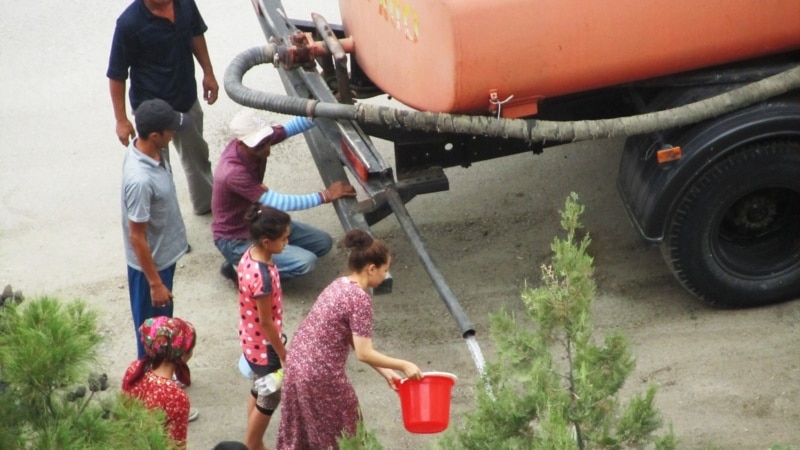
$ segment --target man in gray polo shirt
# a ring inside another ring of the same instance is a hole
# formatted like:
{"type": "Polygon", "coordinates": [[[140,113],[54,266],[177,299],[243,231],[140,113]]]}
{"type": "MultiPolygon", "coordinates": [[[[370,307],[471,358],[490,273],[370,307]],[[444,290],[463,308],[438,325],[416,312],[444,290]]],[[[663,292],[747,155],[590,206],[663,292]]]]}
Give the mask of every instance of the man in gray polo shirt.
{"type": "Polygon", "coordinates": [[[174,273],[178,259],[187,252],[188,246],[185,227],[180,211],[171,167],[165,156],[169,142],[186,119],[186,115],[174,111],[168,103],[159,99],[144,101],[135,112],[135,122],[138,136],[128,146],[123,165],[123,176],[121,196],[123,234],[127,266],[130,301],[138,348],[138,358],[142,358],[145,354],[138,328],[145,319],[158,316],[173,316],[172,290],[174,273]]]}

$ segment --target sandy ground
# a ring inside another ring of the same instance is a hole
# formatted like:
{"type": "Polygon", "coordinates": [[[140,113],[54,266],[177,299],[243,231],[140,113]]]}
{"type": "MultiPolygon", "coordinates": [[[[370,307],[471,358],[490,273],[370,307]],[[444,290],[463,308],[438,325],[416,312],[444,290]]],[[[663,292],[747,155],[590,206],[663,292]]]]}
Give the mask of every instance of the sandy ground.
{"type": "MultiPolygon", "coordinates": [[[[520,155],[447,171],[452,190],[416,198],[407,206],[433,256],[474,326],[485,357],[493,357],[492,343],[487,330],[487,315],[502,306],[519,311],[522,285],[539,283],[539,265],[548,261],[550,240],[559,232],[558,212],[570,190],[578,193],[586,207],[583,223],[592,236],[598,288],[594,317],[599,332],[620,328],[632,341],[638,365],[624,392],[642,392],[648,383],[659,385],[657,404],[681,440],[681,448],[763,449],[776,442],[800,447],[800,347],[797,342],[800,305],[797,301],[756,309],[733,311],[711,309],[684,292],[669,273],[657,249],[643,245],[628,222],[614,186],[622,140],[565,145],[540,156],[520,155]]],[[[100,311],[104,338],[99,363],[116,384],[135,352],[127,294],[119,210],[119,183],[123,148],[116,140],[105,71],[114,20],[128,0],[91,0],[48,7],[36,2],[1,2],[0,20],[0,189],[0,285],[9,283],[29,296],[54,295],[66,300],[83,299],[100,311]]],[[[193,252],[180,261],[175,283],[176,314],[196,324],[200,337],[192,367],[194,383],[189,392],[193,405],[201,409],[201,418],[189,427],[189,448],[208,449],[221,440],[242,440],[247,381],[237,373],[236,307],[234,286],[217,273],[221,259],[211,241],[208,217],[192,216],[182,170],[176,167],[176,181],[193,252]]],[[[449,371],[460,376],[453,392],[452,424],[472,408],[478,374],[463,339],[396,221],[391,217],[372,227],[376,235],[387,240],[394,251],[394,293],[375,297],[375,344],[381,351],[417,362],[425,370],[449,371]]],[[[390,450],[431,447],[437,435],[412,435],[403,430],[398,398],[371,369],[352,360],[348,372],[360,397],[368,425],[390,450]]],[[[220,83],[228,62],[239,52],[264,42],[249,1],[197,0],[210,28],[206,38],[220,83]]],[[[322,187],[303,139],[297,137],[275,148],[268,171],[268,183],[284,192],[305,193],[322,187]]],[[[294,330],[318,294],[345,266],[344,256],[335,251],[321,260],[315,273],[284,285],[288,330],[294,330]]],[[[219,103],[206,108],[206,132],[214,163],[228,138],[226,124],[239,108],[221,92],[219,103]]],[[[332,207],[296,213],[295,217],[326,229],[338,240],[343,234],[332,207]]],[[[339,20],[335,3],[316,0],[288,9],[291,16],[308,19],[311,11],[322,13],[332,22],[339,20]]],[[[254,87],[283,91],[272,68],[259,68],[244,81],[254,87]]],[[[264,438],[268,446],[274,445],[277,420],[264,438]]],[[[378,143],[390,161],[391,147],[378,143]]]]}

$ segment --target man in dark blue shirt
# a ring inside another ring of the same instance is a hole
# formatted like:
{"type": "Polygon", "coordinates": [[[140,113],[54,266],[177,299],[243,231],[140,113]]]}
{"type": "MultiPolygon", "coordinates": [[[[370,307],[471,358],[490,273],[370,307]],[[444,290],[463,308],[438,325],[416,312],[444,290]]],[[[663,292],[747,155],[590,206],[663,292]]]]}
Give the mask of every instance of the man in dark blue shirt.
{"type": "Polygon", "coordinates": [[[156,98],[165,99],[175,110],[189,115],[189,124],[173,137],[173,143],[180,157],[187,179],[194,213],[200,215],[209,214],[212,188],[212,176],[208,145],[203,137],[203,112],[198,101],[194,62],[195,57],[203,71],[203,97],[210,106],[216,101],[219,88],[213,70],[204,36],[207,26],[199,12],[194,0],[134,0],[117,20],[109,60],[107,74],[116,123],[116,133],[121,143],[126,146],[135,135],[133,126],[127,115],[125,94],[126,82],[130,76],[129,100],[131,109],[135,110],[143,101],[156,98]]]}

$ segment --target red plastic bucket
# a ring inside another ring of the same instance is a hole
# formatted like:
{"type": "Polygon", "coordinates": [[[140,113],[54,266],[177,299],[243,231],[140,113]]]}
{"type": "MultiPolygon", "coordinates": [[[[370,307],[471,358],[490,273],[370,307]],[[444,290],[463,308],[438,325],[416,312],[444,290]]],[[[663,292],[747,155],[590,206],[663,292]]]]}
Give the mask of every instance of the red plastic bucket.
{"type": "Polygon", "coordinates": [[[402,379],[397,383],[401,404],[404,426],[410,433],[437,433],[445,430],[449,423],[452,387],[457,379],[455,375],[443,372],[424,372],[421,380],[402,379]]]}

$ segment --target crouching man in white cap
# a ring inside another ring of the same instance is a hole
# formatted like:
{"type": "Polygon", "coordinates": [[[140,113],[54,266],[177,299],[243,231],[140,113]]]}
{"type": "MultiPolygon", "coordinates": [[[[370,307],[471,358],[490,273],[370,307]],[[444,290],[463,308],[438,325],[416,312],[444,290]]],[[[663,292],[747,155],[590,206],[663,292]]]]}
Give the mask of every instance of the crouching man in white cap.
{"type": "MultiPolygon", "coordinates": [[[[304,132],[314,126],[312,121],[303,117],[296,117],[283,125],[271,126],[253,110],[246,109],[239,112],[231,121],[230,128],[234,138],[222,152],[214,174],[212,194],[212,233],[215,245],[226,259],[220,270],[222,275],[238,284],[236,268],[242,255],[250,245],[248,224],[244,219],[244,215],[249,206],[257,202],[285,211],[291,211],[307,209],[345,197],[356,197],[356,192],[352,185],[338,181],[331,184],[327,189],[303,195],[281,193],[267,186],[264,181],[267,160],[270,155],[271,147],[291,136],[304,132]]],[[[291,220],[289,242],[281,254],[275,254],[273,258],[283,280],[306,274],[314,269],[317,258],[323,256],[332,248],[333,240],[329,234],[310,225],[291,220]]]]}

